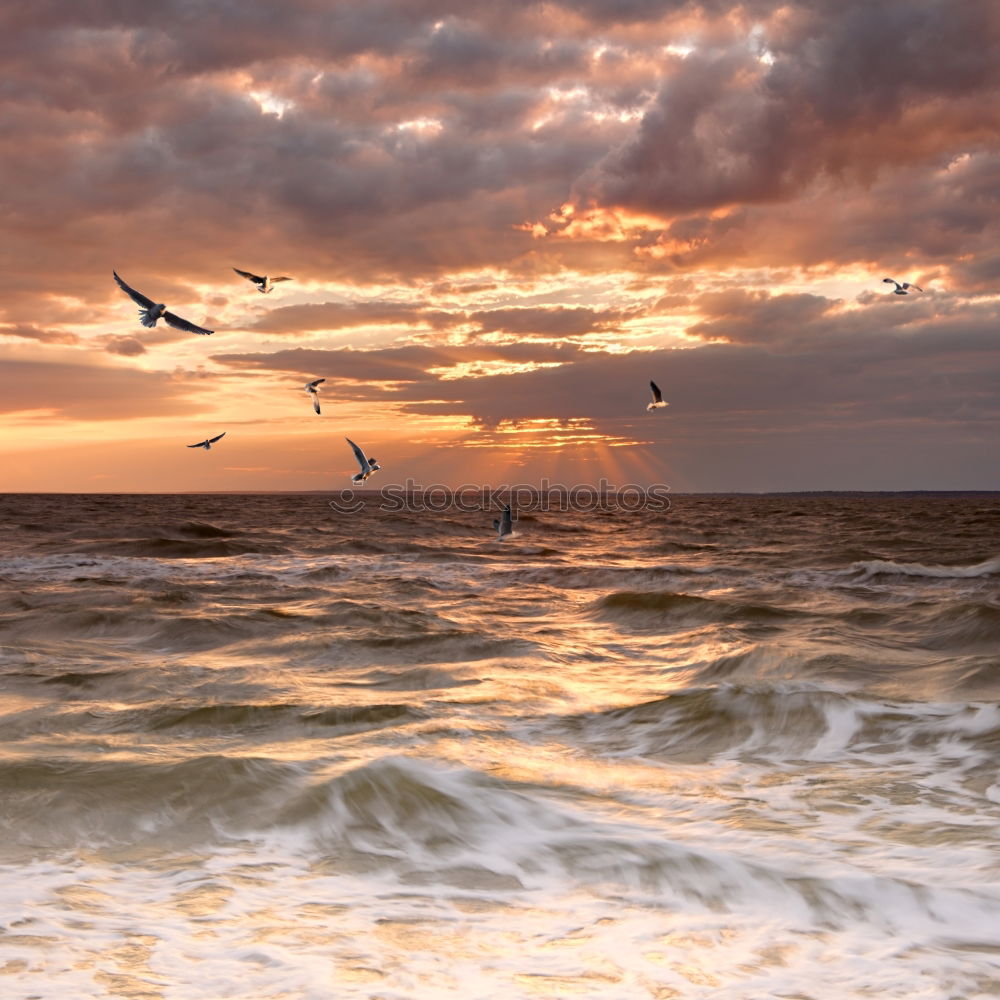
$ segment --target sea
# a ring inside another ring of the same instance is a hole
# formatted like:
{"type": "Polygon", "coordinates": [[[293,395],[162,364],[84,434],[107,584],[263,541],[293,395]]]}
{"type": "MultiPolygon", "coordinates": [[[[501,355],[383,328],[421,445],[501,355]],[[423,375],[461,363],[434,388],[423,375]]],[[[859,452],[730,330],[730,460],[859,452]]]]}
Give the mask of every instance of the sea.
{"type": "Polygon", "coordinates": [[[1000,993],[1000,494],[673,495],[668,504],[520,504],[511,537],[496,540],[496,503],[385,504],[374,491],[349,512],[322,493],[235,495],[3,495],[0,501],[0,995],[6,1000],[487,1000],[697,998],[716,1000],[976,1000],[1000,993]]]}

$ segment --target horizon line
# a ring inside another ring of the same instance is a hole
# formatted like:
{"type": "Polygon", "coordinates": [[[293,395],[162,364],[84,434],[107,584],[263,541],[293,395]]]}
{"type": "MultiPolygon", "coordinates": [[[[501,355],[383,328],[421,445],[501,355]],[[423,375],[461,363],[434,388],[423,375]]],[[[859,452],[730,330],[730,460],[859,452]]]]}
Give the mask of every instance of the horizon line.
{"type": "MultiPolygon", "coordinates": [[[[955,494],[1000,495],[1000,489],[973,488],[907,489],[823,489],[801,490],[696,490],[676,491],[667,487],[671,496],[788,496],[833,495],[896,495],[955,494]]],[[[248,490],[146,491],[27,490],[15,491],[0,491],[0,497],[27,496],[204,496],[309,495],[319,496],[340,494],[346,491],[337,489],[315,490],[248,490]]],[[[364,496],[381,496],[385,490],[403,491],[406,495],[444,490],[448,493],[463,492],[500,493],[523,490],[538,493],[570,493],[582,491],[597,491],[596,486],[582,485],[549,487],[543,491],[526,483],[494,487],[447,487],[440,485],[411,489],[390,485],[377,489],[350,490],[352,494],[364,496]]],[[[598,491],[600,496],[632,491],[626,488],[598,491]]]]}

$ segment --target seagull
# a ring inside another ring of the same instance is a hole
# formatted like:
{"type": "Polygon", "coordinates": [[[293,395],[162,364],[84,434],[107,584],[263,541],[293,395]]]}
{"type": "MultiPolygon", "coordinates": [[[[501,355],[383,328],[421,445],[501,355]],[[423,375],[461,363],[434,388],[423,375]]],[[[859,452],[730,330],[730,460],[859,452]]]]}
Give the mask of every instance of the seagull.
{"type": "Polygon", "coordinates": [[[203,448],[206,450],[210,450],[212,444],[224,437],[226,432],[224,432],[215,437],[196,444],[188,445],[187,448],[203,448]]]}
{"type": "Polygon", "coordinates": [[[511,508],[510,504],[506,504],[504,508],[500,519],[495,519],[492,524],[498,534],[497,541],[502,541],[504,537],[513,533],[511,508]]]}
{"type": "Polygon", "coordinates": [[[140,307],[139,312],[140,322],[144,327],[153,328],[159,318],[163,318],[168,325],[189,332],[204,335],[211,335],[214,331],[198,326],[166,310],[165,304],[156,303],[132,288],[113,271],[114,279],[126,294],[140,307]]]}
{"type": "Polygon", "coordinates": [[[259,293],[266,294],[271,292],[275,283],[294,279],[286,276],[273,277],[265,276],[259,276],[254,274],[234,267],[233,270],[238,274],[255,284],[259,293]]]}
{"type": "Polygon", "coordinates": [[[661,391],[654,381],[650,381],[650,385],[652,392],[652,402],[647,405],[647,411],[651,411],[655,409],[665,407],[669,405],[668,403],[663,401],[661,391]]]}
{"type": "Polygon", "coordinates": [[[355,456],[360,466],[360,472],[352,476],[352,481],[356,484],[362,484],[376,471],[380,470],[377,460],[373,457],[366,458],[359,446],[346,437],[345,439],[352,448],[355,456]]]}
{"type": "Polygon", "coordinates": [[[903,295],[908,294],[907,289],[912,288],[918,291],[923,291],[923,289],[911,283],[906,282],[900,283],[889,277],[886,277],[882,279],[884,283],[891,283],[895,285],[895,288],[892,294],[903,295]]]}
{"type": "Polygon", "coordinates": [[[317,386],[325,381],[325,378],[320,378],[307,383],[304,387],[304,391],[312,396],[313,407],[316,414],[320,414],[321,412],[318,394],[317,386]]]}

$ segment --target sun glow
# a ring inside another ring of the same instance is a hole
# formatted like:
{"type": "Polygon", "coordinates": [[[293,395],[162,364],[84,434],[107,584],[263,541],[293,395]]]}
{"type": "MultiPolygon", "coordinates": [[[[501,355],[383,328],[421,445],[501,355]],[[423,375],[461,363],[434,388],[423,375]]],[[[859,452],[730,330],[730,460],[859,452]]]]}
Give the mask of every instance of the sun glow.
{"type": "Polygon", "coordinates": [[[443,128],[443,124],[440,119],[429,117],[422,117],[397,123],[394,127],[396,131],[403,132],[409,131],[424,134],[438,134],[443,128]]]}
{"type": "Polygon", "coordinates": [[[287,110],[295,106],[295,101],[280,97],[268,91],[258,90],[252,90],[247,93],[258,105],[262,114],[270,114],[280,119],[287,110]]]}
{"type": "Polygon", "coordinates": [[[527,362],[519,363],[500,361],[484,361],[460,362],[452,365],[428,369],[426,373],[434,375],[444,381],[466,378],[480,378],[501,375],[521,374],[539,369],[561,367],[564,362],[527,362]]]}
{"type": "Polygon", "coordinates": [[[669,220],[615,208],[591,207],[581,209],[571,203],[566,203],[543,220],[523,223],[514,227],[531,233],[535,238],[551,238],[611,242],[625,242],[635,240],[653,231],[662,230],[669,220]]]}
{"type": "Polygon", "coordinates": [[[465,447],[492,448],[509,446],[521,449],[560,449],[599,444],[605,447],[627,447],[652,443],[617,435],[610,435],[597,430],[589,418],[533,418],[522,420],[503,420],[493,427],[484,428],[464,442],[465,447]]]}

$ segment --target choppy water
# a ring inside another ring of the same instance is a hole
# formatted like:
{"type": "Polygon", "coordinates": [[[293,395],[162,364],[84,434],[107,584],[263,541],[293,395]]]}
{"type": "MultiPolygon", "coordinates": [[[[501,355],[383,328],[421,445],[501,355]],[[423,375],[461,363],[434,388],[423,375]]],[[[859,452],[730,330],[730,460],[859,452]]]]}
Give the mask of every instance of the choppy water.
{"type": "Polygon", "coordinates": [[[1000,996],[1000,496],[676,497],[669,513],[528,514],[504,544],[494,542],[490,514],[334,514],[321,495],[195,497],[0,497],[0,896],[0,995],[13,998],[323,999],[714,998],[971,998],[1000,996]]]}

